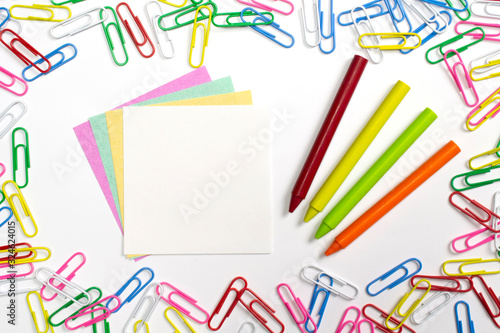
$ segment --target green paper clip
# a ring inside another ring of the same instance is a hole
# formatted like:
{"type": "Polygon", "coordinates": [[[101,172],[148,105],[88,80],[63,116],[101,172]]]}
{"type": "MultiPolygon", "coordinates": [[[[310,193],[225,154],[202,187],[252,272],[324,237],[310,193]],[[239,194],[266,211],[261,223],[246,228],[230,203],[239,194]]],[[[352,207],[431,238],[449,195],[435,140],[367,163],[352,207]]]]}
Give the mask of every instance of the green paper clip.
{"type": "MultiPolygon", "coordinates": [[[[241,12],[226,12],[224,13],[218,13],[212,16],[212,24],[217,27],[227,28],[228,27],[238,27],[247,26],[264,25],[268,25],[274,22],[274,15],[270,12],[261,12],[261,14],[265,16],[269,21],[263,21],[265,20],[254,22],[250,21],[246,22],[242,22],[240,18],[241,12]],[[225,16],[226,18],[222,24],[217,23],[215,18],[225,16]],[[239,22],[232,23],[231,20],[235,18],[237,18],[239,22]]],[[[260,16],[252,11],[246,11],[242,14],[245,16],[260,16]]]]}
{"type": "Polygon", "coordinates": [[[29,144],[28,135],[27,130],[21,127],[17,127],[19,128],[14,129],[12,133],[12,143],[13,165],[13,181],[17,184],[19,188],[24,188],[28,185],[29,179],[28,170],[30,167],[29,144]],[[17,176],[16,176],[18,169],[18,150],[22,148],[24,152],[25,166],[25,185],[20,185],[17,181],[17,176]],[[17,131],[23,131],[25,139],[25,144],[16,144],[15,135],[17,131]]]}
{"type": "MultiPolygon", "coordinates": [[[[108,320],[107,322],[107,318],[100,322],[102,322],[104,327],[104,333],[110,333],[110,326],[108,320]]],[[[92,325],[93,331],[93,333],[98,333],[97,327],[97,323],[95,323],[92,325]]],[[[93,319],[95,318],[94,313],[93,311],[91,314],[91,318],[93,319]]]]}
{"type": "MultiPolygon", "coordinates": [[[[74,304],[74,300],[69,301],[54,312],[49,316],[48,321],[51,326],[56,327],[60,326],[64,323],[66,319],[73,316],[77,314],[83,309],[91,305],[96,303],[101,299],[102,295],[102,290],[97,287],[91,287],[85,290],[89,295],[91,290],[96,290],[99,294],[91,303],[82,307],[71,314],[59,322],[57,323],[53,323],[53,317],[60,312],[65,309],[68,308],[73,304],[74,304]]],[[[87,297],[82,293],[73,298],[78,301],[80,299],[84,297],[87,297]]]]}
{"type": "Polygon", "coordinates": [[[478,30],[482,32],[482,37],[473,41],[468,44],[455,49],[459,53],[460,53],[466,50],[470,47],[480,42],[485,39],[485,34],[484,30],[480,27],[475,27],[463,33],[449,39],[428,49],[426,53],[426,60],[431,64],[436,64],[444,60],[444,55],[443,47],[462,39],[466,35],[474,31],[474,30],[478,30]],[[439,48],[439,51],[443,57],[435,61],[431,61],[429,58],[429,53],[434,50],[439,48]]]}
{"type": "Polygon", "coordinates": [[[451,187],[456,191],[463,191],[483,186],[491,184],[495,182],[500,181],[500,178],[488,180],[477,182],[473,182],[469,181],[469,178],[475,176],[488,173],[493,170],[500,168],[500,166],[495,166],[472,171],[464,173],[454,176],[451,180],[451,187]],[[465,182],[466,186],[462,188],[458,188],[454,185],[455,179],[459,178],[463,177],[465,182]]]}
{"type": "MultiPolygon", "coordinates": [[[[158,24],[161,30],[166,31],[172,30],[178,28],[185,26],[190,25],[194,23],[194,18],[186,22],[180,23],[179,19],[188,14],[194,12],[196,12],[199,7],[206,6],[211,6],[213,9],[211,14],[212,16],[217,14],[218,9],[217,5],[213,2],[209,0],[209,1],[202,3],[194,3],[190,5],[170,12],[162,15],[158,19],[158,24]],[[165,27],[162,23],[163,19],[172,15],[176,15],[174,19],[175,25],[169,27],[165,27]]],[[[202,20],[208,19],[210,15],[203,13],[200,9],[199,14],[197,20],[198,22],[202,20]]]]}
{"type": "MultiPolygon", "coordinates": [[[[117,15],[115,11],[112,7],[106,6],[104,8],[111,11],[114,17],[114,22],[110,22],[107,26],[104,21],[101,23],[105,36],[106,37],[111,54],[116,65],[123,66],[127,64],[129,60],[128,54],[125,45],[125,41],[118,19],[117,15]],[[125,57],[125,61],[120,63],[117,59],[115,55],[115,47],[110,35],[109,31],[110,27],[114,27],[120,39],[121,43],[125,57]]],[[[101,21],[103,18],[103,9],[99,13],[101,21]]]]}
{"type": "Polygon", "coordinates": [[[60,6],[71,3],[72,4],[78,3],[86,0],[68,0],[58,3],[57,4],[54,0],[50,0],[53,5],[60,6]]]}
{"type": "MultiPolygon", "coordinates": [[[[471,12],[467,5],[468,5],[466,1],[462,0],[459,0],[462,5],[464,6],[465,10],[466,11],[457,11],[455,10],[454,12],[457,17],[458,18],[463,21],[465,21],[469,20],[471,16],[471,12]],[[467,13],[465,17],[461,17],[460,14],[460,13],[464,13],[463,12],[467,13]]],[[[446,0],[446,3],[451,7],[453,7],[453,4],[451,0],[446,0]]]]}

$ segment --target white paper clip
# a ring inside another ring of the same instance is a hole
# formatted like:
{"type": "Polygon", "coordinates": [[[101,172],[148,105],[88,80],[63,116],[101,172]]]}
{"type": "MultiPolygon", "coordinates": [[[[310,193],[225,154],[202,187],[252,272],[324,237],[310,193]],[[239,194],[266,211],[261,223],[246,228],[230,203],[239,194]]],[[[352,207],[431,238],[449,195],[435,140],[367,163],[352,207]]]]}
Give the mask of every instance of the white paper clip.
{"type": "Polygon", "coordinates": [[[127,321],[125,325],[124,332],[129,332],[129,327],[131,324],[134,325],[132,332],[139,332],[145,324],[146,326],[146,331],[150,332],[147,324],[153,312],[160,300],[162,296],[164,291],[163,286],[157,283],[151,283],[148,287],[134,310],[132,314],[127,321]],[[150,301],[150,304],[145,313],[143,319],[138,316],[141,310],[145,305],[146,301],[150,301]],[[156,288],[158,288],[159,292],[158,294],[156,288]]]}
{"type": "Polygon", "coordinates": [[[69,299],[75,303],[81,306],[86,306],[90,304],[92,299],[87,291],[83,288],[70,281],[67,280],[61,276],[50,269],[42,267],[36,270],[35,275],[36,279],[44,285],[65,299],[69,299]],[[75,297],[79,295],[79,294],[83,294],[83,298],[87,301],[85,302],[81,302],[69,294],[65,289],[69,287],[78,291],[78,293],[75,297]],[[66,286],[64,290],[60,290],[53,286],[54,285],[48,281],[53,279],[56,280],[66,286]],[[44,271],[49,275],[46,280],[46,281],[39,275],[44,271]]]}
{"type": "Polygon", "coordinates": [[[496,7],[500,7],[500,3],[493,1],[478,0],[473,2],[472,2],[469,7],[470,11],[475,15],[480,17],[493,18],[499,18],[500,16],[500,8],[495,8],[496,7]],[[493,9],[497,9],[496,11],[493,9]]]}
{"type": "Polygon", "coordinates": [[[11,120],[7,123],[3,129],[0,128],[0,139],[2,139],[5,135],[26,112],[27,111],[27,107],[24,103],[20,101],[16,101],[9,105],[0,115],[0,123],[2,123],[5,119],[10,118],[11,120]],[[15,114],[12,109],[17,105],[19,105],[21,109],[17,116],[15,114]]]}
{"type": "MultiPolygon", "coordinates": [[[[470,68],[472,68],[483,65],[487,65],[490,62],[494,60],[500,60],[500,49],[481,56],[470,61],[470,68]]],[[[491,66],[484,68],[473,69],[475,70],[473,71],[479,74],[482,74],[497,68],[500,67],[500,65],[495,65],[497,66],[491,66]]]]}
{"type": "MultiPolygon", "coordinates": [[[[5,29],[9,29],[13,31],[19,35],[22,31],[23,30],[23,26],[21,22],[17,20],[10,18],[0,29],[1,30],[5,29]],[[16,29],[12,26],[17,26],[17,29],[16,29]]],[[[0,20],[1,22],[1,18],[0,20]]]]}
{"type": "Polygon", "coordinates": [[[354,299],[358,296],[359,290],[356,286],[339,278],[327,273],[319,268],[315,266],[305,266],[302,271],[303,278],[310,282],[319,286],[327,290],[334,295],[343,297],[350,300],[354,299]],[[335,289],[334,290],[335,283],[351,291],[351,293],[342,292],[338,289],[335,289]],[[334,286],[331,286],[321,280],[325,277],[329,278],[334,282],[334,286]],[[307,275],[307,270],[312,270],[317,272],[315,279],[307,275]]]}
{"type": "Polygon", "coordinates": [[[105,21],[108,17],[108,11],[104,8],[99,7],[88,10],[79,15],[75,16],[57,24],[52,26],[50,30],[50,34],[53,38],[58,39],[68,36],[72,36],[95,26],[105,21]],[[86,22],[78,27],[71,30],[61,35],[54,35],[54,30],[60,27],[64,27],[82,19],[87,19],[86,22]],[[104,13],[104,17],[96,21],[94,19],[90,13],[95,12],[100,13],[102,10],[104,13]]]}
{"type": "Polygon", "coordinates": [[[168,31],[163,31],[159,28],[159,24],[158,22],[160,17],[164,14],[162,10],[159,2],[154,0],[150,0],[146,5],[145,9],[154,33],[155,38],[157,42],[158,47],[163,57],[170,59],[175,56],[175,51],[173,43],[168,34],[168,31]],[[153,4],[158,6],[159,10],[159,14],[155,15],[152,15],[148,7],[153,4]],[[168,45],[168,47],[164,45],[160,38],[161,34],[164,34],[166,38],[166,42],[168,45]],[[168,48],[172,51],[168,54],[164,51],[168,48]]]}
{"type": "Polygon", "coordinates": [[[429,4],[425,2],[421,1],[415,2],[407,0],[403,0],[407,7],[411,10],[431,29],[435,32],[439,34],[445,32],[448,26],[449,26],[448,22],[445,17],[443,17],[441,13],[436,9],[429,4]],[[416,3],[425,8],[422,9],[417,7],[416,3]],[[426,15],[425,11],[430,12],[430,15],[426,15]],[[442,25],[440,22],[441,19],[442,25]]]}
{"type": "MultiPolygon", "coordinates": [[[[410,319],[415,325],[419,325],[425,322],[431,318],[439,312],[455,298],[460,294],[456,292],[454,293],[446,291],[436,291],[431,297],[421,303],[419,307],[412,313],[410,319]]],[[[445,287],[453,286],[456,282],[452,281],[445,284],[445,287]]]]}
{"type": "Polygon", "coordinates": [[[240,327],[238,331],[238,333],[254,333],[256,329],[254,323],[253,323],[249,321],[245,321],[240,327]],[[248,326],[250,327],[250,330],[245,330],[245,327],[248,326]]]}
{"type": "MultiPolygon", "coordinates": [[[[363,6],[359,6],[351,9],[351,18],[354,26],[359,37],[365,33],[375,33],[371,20],[364,7],[363,6]],[[355,12],[358,8],[363,14],[360,16],[365,18],[358,21],[358,19],[354,17],[355,12]],[[366,26],[366,31],[362,32],[362,25],[366,26]]],[[[383,55],[382,51],[378,48],[366,48],[365,50],[368,56],[373,63],[377,64],[383,62],[383,55]]],[[[379,45],[378,37],[374,36],[364,36],[370,42],[364,42],[364,45],[368,45],[375,46],[379,45]]]]}
{"type": "MultiPolygon", "coordinates": [[[[33,291],[38,291],[42,288],[43,284],[37,279],[33,277],[29,278],[26,277],[22,278],[16,278],[16,285],[15,294],[22,294],[27,293],[33,291]]],[[[9,288],[10,290],[10,280],[2,280],[0,283],[0,296],[6,296],[10,293],[9,288]]]]}
{"type": "Polygon", "coordinates": [[[319,14],[317,0],[312,0],[313,13],[314,21],[312,30],[309,28],[307,22],[305,15],[305,0],[302,0],[302,8],[299,9],[299,15],[301,23],[303,37],[305,44],[311,47],[317,47],[321,41],[320,29],[319,24],[319,14]],[[307,36],[308,32],[315,35],[315,40],[311,45],[308,41],[307,36]]]}

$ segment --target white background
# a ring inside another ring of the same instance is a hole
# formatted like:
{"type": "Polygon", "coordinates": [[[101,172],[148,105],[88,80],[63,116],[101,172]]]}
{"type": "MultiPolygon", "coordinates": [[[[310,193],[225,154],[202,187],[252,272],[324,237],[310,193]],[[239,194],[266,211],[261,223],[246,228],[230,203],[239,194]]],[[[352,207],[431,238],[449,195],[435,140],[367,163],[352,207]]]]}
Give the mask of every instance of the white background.
{"type": "MultiPolygon", "coordinates": [[[[454,254],[450,248],[450,240],[479,227],[449,205],[449,180],[453,175],[467,171],[466,161],[472,156],[495,147],[498,140],[498,120],[491,120],[472,134],[464,128],[464,119],[468,112],[444,64],[430,65],[424,59],[426,48],[447,37],[441,36],[405,57],[397,52],[386,53],[384,62],[379,65],[369,64],[312,185],[307,198],[292,215],[287,212],[291,190],[354,53],[365,54],[355,45],[356,37],[353,28],[336,26],[337,48],[333,54],[325,55],[304,45],[301,35],[298,10],[289,17],[278,15],[275,20],[296,37],[295,46],[290,49],[280,47],[250,29],[212,29],[206,53],[205,63],[213,79],[231,75],[237,91],[252,89],[255,105],[267,105],[294,115],[287,127],[275,136],[272,144],[273,160],[274,249],[272,255],[222,256],[154,256],[136,263],[122,256],[122,238],[102,193],[73,133],[73,127],[96,115],[190,71],[187,59],[191,31],[188,27],[171,32],[177,53],[174,59],[166,60],[157,55],[150,59],[142,59],[126,36],[130,62],[124,67],[118,67],[112,62],[101,27],[97,27],[68,39],[54,40],[47,34],[51,23],[27,21],[22,35],[44,54],[67,42],[74,43],[78,49],[77,58],[51,74],[32,83],[28,94],[20,99],[28,105],[29,111],[18,124],[29,130],[31,161],[30,184],[23,192],[40,229],[36,238],[29,240],[33,246],[48,246],[53,252],[52,258],[43,264],[55,270],[75,252],[84,251],[88,260],[73,281],[82,286],[99,286],[106,295],[112,294],[141,267],[151,267],[156,273],[155,281],[168,281],[199,300],[199,304],[211,313],[231,279],[239,275],[246,277],[250,287],[272,305],[289,332],[299,332],[276,293],[276,285],[287,282],[308,306],[313,286],[300,277],[300,271],[306,264],[314,264],[357,285],[362,291],[357,299],[349,302],[339,298],[330,300],[320,332],[334,332],[345,308],[351,305],[360,307],[370,302],[390,311],[409,288],[407,282],[374,298],[367,295],[364,289],[367,283],[408,258],[417,257],[423,262],[423,274],[439,274],[444,260],[476,257],[493,258],[494,254],[488,245],[462,255],[454,254]],[[439,117],[403,157],[346,218],[341,227],[318,241],[313,236],[322,218],[391,143],[426,106],[432,108],[439,117]],[[346,250],[329,257],[322,255],[336,234],[372,205],[398,182],[452,138],[463,149],[460,154],[346,250]],[[343,185],[323,214],[306,224],[302,222],[308,203],[379,104],[398,79],[407,83],[412,89],[343,185]],[[61,175],[54,168],[65,165],[70,170],[61,175]]],[[[24,295],[18,295],[18,325],[14,329],[6,324],[6,297],[0,298],[0,332],[29,332],[34,331],[24,295]]],[[[453,332],[455,328],[452,304],[431,321],[413,328],[419,332],[453,332]]],[[[477,332],[490,332],[495,329],[474,294],[470,293],[459,297],[470,303],[477,332]]],[[[236,332],[241,323],[252,317],[239,306],[223,327],[221,332],[236,332]]],[[[24,65],[2,46],[0,50],[0,65],[20,75],[24,65]]],[[[0,160],[10,168],[0,181],[11,178],[11,139],[8,135],[0,141],[0,160]]],[[[137,303],[137,299],[111,318],[111,331],[120,331],[137,303]]],[[[465,193],[488,206],[496,189],[495,184],[465,193]]],[[[484,42],[462,55],[467,64],[472,58],[497,48],[494,42],[484,42]]],[[[164,303],[151,318],[151,331],[171,331],[163,317],[164,303]]],[[[71,6],[75,14],[101,4],[117,6],[118,1],[89,1],[71,6]]],[[[477,85],[481,100],[498,87],[498,78],[477,85]]],[[[230,0],[218,0],[220,11],[241,10],[241,6],[230,0]]],[[[144,1],[131,1],[132,8],[146,24],[144,1]]],[[[346,10],[362,1],[334,1],[335,12],[346,10]]],[[[0,90],[0,110],[18,98],[0,90]]],[[[375,20],[376,31],[388,31],[390,26],[387,17],[375,20]]],[[[500,291],[500,283],[491,275],[485,279],[495,290],[500,291]]],[[[57,300],[45,305],[51,313],[64,301],[57,300]]],[[[5,226],[0,236],[0,244],[6,243],[5,226]]],[[[208,332],[208,328],[195,325],[197,332],[208,332]]],[[[0,5],[7,6],[18,2],[3,0],[0,5]]],[[[28,240],[18,231],[19,241],[28,240]]]]}

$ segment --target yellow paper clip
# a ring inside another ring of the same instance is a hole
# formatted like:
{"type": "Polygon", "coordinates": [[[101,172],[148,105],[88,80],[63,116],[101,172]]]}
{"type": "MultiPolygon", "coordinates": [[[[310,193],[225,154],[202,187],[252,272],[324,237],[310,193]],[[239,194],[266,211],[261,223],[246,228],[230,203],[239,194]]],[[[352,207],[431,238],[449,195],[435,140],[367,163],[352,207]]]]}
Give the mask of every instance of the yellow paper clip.
{"type": "Polygon", "coordinates": [[[167,4],[171,6],[176,7],[178,8],[183,7],[187,4],[188,0],[184,0],[184,2],[180,4],[175,4],[165,0],[157,0],[163,3],[167,4]]]}
{"type": "Polygon", "coordinates": [[[54,22],[61,22],[72,17],[72,13],[69,7],[63,6],[46,5],[38,4],[34,4],[32,5],[14,5],[10,8],[10,12],[11,18],[19,20],[47,21],[54,22]],[[49,17],[45,17],[31,16],[23,17],[15,16],[13,12],[15,8],[24,8],[38,10],[49,13],[50,15],[49,17]],[[60,9],[68,11],[68,16],[64,18],[60,19],[54,19],[55,15],[54,11],[51,9],[60,9]]]}
{"type": "Polygon", "coordinates": [[[48,312],[44,307],[44,305],[42,299],[40,295],[37,291],[32,291],[27,294],[26,299],[32,316],[35,327],[37,333],[48,333],[50,328],[50,332],[54,333],[53,327],[48,323],[49,314],[48,312]],[[35,296],[39,299],[40,307],[41,309],[43,314],[44,322],[46,328],[42,331],[39,327],[37,317],[35,311],[34,311],[30,301],[30,295],[33,295],[31,294],[37,295],[35,296]]]}
{"type": "Polygon", "coordinates": [[[414,49],[418,48],[421,44],[421,37],[416,33],[365,33],[360,35],[358,39],[358,43],[361,47],[366,49],[373,48],[377,48],[381,50],[405,50],[414,49]],[[376,38],[385,39],[401,39],[400,43],[391,45],[379,45],[381,44],[373,45],[364,45],[362,42],[363,37],[367,37],[368,36],[372,36],[376,38]],[[413,36],[418,38],[418,43],[414,46],[406,46],[409,36],[413,36]]]}
{"type": "Polygon", "coordinates": [[[425,279],[420,279],[415,285],[410,292],[405,294],[399,302],[395,308],[387,317],[385,323],[386,327],[392,330],[398,330],[403,324],[411,315],[413,312],[422,301],[431,289],[431,285],[429,281],[425,279]],[[428,284],[428,286],[423,295],[413,303],[410,307],[405,313],[401,313],[401,309],[403,305],[414,291],[416,290],[419,284],[424,282],[428,284]],[[391,322],[391,317],[397,312],[399,316],[404,317],[396,327],[390,327],[388,322],[391,322]]]}
{"type": "Polygon", "coordinates": [[[492,155],[496,155],[497,152],[500,152],[500,147],[485,152],[472,157],[469,161],[469,167],[473,170],[478,170],[487,167],[492,167],[496,165],[500,164],[500,158],[492,161],[480,166],[474,166],[472,165],[472,161],[483,156],[492,155]]]}
{"type": "Polygon", "coordinates": [[[51,256],[51,252],[48,248],[44,247],[31,247],[27,248],[16,248],[0,249],[0,253],[8,253],[10,254],[22,252],[33,252],[34,256],[30,258],[14,259],[6,258],[0,259],[0,264],[15,261],[16,265],[20,264],[29,263],[40,262],[48,260],[51,256]],[[42,250],[47,252],[47,256],[45,258],[41,258],[37,259],[38,255],[38,250],[42,250]]]}
{"type": "Polygon", "coordinates": [[[185,318],[176,308],[172,307],[167,307],[164,313],[164,315],[167,320],[172,326],[174,329],[174,333],[184,333],[184,332],[179,330],[176,326],[170,319],[168,316],[168,311],[171,310],[175,311],[185,324],[188,329],[189,329],[191,333],[197,333],[185,318]]]}
{"type": "Polygon", "coordinates": [[[210,26],[212,18],[212,10],[207,6],[200,6],[196,11],[194,20],[193,25],[193,29],[190,50],[189,57],[189,61],[190,65],[194,68],[198,68],[202,66],[204,61],[205,49],[208,43],[209,34],[210,30],[210,26]],[[201,56],[201,60],[199,65],[193,65],[192,60],[192,54],[194,47],[195,49],[196,38],[198,26],[202,26],[204,33],[203,43],[201,56]],[[208,17],[208,25],[206,25],[202,22],[197,22],[199,13],[202,8],[206,8],[209,12],[208,17]]]}
{"type": "MultiPolygon", "coordinates": [[[[134,325],[134,332],[138,332],[138,326],[142,321],[143,320],[138,320],[134,325]]],[[[145,327],[146,331],[146,333],[150,333],[149,328],[149,326],[147,322],[146,322],[142,325],[145,327]]]]}
{"type": "Polygon", "coordinates": [[[500,65],[500,59],[496,60],[490,61],[486,64],[474,67],[470,70],[470,75],[471,79],[475,81],[479,81],[500,76],[500,72],[493,73],[487,76],[481,77],[475,77],[474,78],[473,73],[478,70],[485,69],[485,70],[478,73],[482,73],[481,74],[486,72],[486,73],[492,70],[500,65]]]}
{"type": "Polygon", "coordinates": [[[494,118],[499,111],[500,113],[500,88],[496,89],[491,95],[478,105],[472,110],[470,112],[467,116],[466,122],[466,126],[468,130],[473,131],[480,127],[480,126],[490,118],[494,118]],[[498,103],[492,107],[490,111],[488,111],[486,115],[482,116],[481,118],[474,122],[471,120],[475,117],[481,112],[488,108],[490,104],[494,103],[494,102],[498,103]]]}
{"type": "Polygon", "coordinates": [[[14,214],[16,219],[21,227],[25,235],[30,238],[36,236],[38,232],[38,228],[35,221],[25,200],[23,195],[19,188],[15,182],[11,180],[8,180],[3,183],[2,191],[11,209],[14,214]],[[33,234],[28,234],[25,228],[20,215],[14,203],[14,198],[17,197],[23,209],[24,215],[25,218],[29,218],[33,225],[35,230],[33,234]],[[10,195],[7,194],[6,188],[8,184],[12,184],[15,188],[17,192],[10,195]]]}
{"type": "Polygon", "coordinates": [[[500,273],[500,269],[496,271],[489,271],[483,270],[468,272],[464,272],[463,267],[469,265],[475,264],[479,264],[493,262],[499,262],[500,264],[500,259],[488,259],[484,260],[481,258],[475,258],[473,259],[465,259],[453,260],[449,260],[443,263],[443,267],[442,268],[444,273],[449,276],[466,276],[473,275],[492,274],[496,274],[500,273]],[[459,267],[459,273],[448,273],[445,266],[450,263],[462,263],[459,267]]]}

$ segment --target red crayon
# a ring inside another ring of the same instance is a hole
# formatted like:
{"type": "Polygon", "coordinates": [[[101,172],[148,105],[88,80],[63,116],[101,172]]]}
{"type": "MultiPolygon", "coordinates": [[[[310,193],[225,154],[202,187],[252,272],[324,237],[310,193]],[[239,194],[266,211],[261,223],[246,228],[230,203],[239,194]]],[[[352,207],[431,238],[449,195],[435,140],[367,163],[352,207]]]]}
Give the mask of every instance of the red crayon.
{"type": "Polygon", "coordinates": [[[289,210],[289,212],[293,212],[301,202],[305,198],[325,154],[348,105],[355,90],[367,63],[367,59],[358,55],[355,55],[347,71],[325,120],[321,128],[293,189],[289,210]]]}

